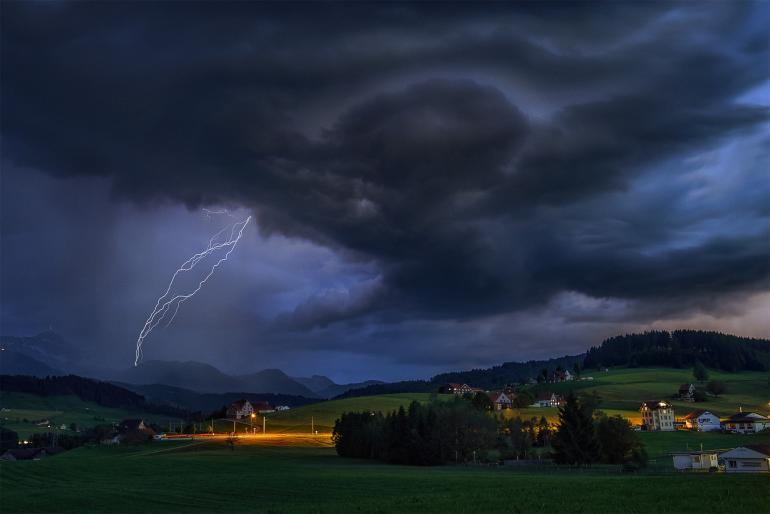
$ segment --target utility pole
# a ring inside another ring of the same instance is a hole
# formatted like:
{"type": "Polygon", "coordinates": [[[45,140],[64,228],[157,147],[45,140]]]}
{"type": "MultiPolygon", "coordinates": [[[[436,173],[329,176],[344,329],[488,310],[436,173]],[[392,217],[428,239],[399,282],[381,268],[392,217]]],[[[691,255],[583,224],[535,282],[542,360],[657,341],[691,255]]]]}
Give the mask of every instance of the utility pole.
{"type": "Polygon", "coordinates": [[[265,435],[266,429],[266,416],[263,415],[263,435],[265,435]]]}
{"type": "Polygon", "coordinates": [[[314,427],[314,418],[315,417],[311,416],[311,434],[315,434],[314,427]]]}

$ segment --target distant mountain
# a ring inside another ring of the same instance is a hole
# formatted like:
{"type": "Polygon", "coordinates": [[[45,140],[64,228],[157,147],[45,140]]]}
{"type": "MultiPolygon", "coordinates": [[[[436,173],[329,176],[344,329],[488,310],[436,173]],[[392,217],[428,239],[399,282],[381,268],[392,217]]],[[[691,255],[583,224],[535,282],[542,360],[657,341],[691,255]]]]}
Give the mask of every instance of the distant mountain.
{"type": "Polygon", "coordinates": [[[292,379],[282,371],[277,369],[267,369],[254,373],[236,377],[242,385],[241,388],[227,391],[242,391],[265,392],[287,394],[309,397],[315,397],[315,393],[304,385],[292,379]]]}
{"type": "Polygon", "coordinates": [[[117,381],[133,384],[161,384],[190,390],[200,393],[222,393],[242,391],[248,391],[254,393],[271,393],[296,395],[311,398],[316,396],[312,391],[303,385],[293,380],[280,370],[265,370],[247,375],[235,376],[227,375],[215,367],[207,364],[191,361],[184,362],[155,360],[142,362],[139,366],[133,367],[119,374],[115,377],[117,381]]]}
{"type": "Polygon", "coordinates": [[[337,385],[332,380],[325,376],[319,375],[313,375],[310,377],[290,377],[294,380],[298,382],[306,387],[315,393],[317,393],[329,387],[337,385]]]}
{"type": "Polygon", "coordinates": [[[336,397],[350,390],[371,386],[382,385],[386,383],[376,380],[363,381],[365,382],[342,384],[334,384],[316,393],[319,396],[327,399],[336,397]]]}
{"type": "MultiPolygon", "coordinates": [[[[78,347],[70,343],[54,332],[46,331],[34,336],[25,336],[21,337],[5,336],[0,337],[0,347],[7,351],[25,356],[42,365],[58,372],[71,372],[75,370],[79,370],[82,357],[78,347]]],[[[24,361],[31,365],[30,361],[24,361]]]]}
{"type": "Polygon", "coordinates": [[[332,398],[342,394],[349,390],[365,387],[372,385],[382,384],[384,382],[373,380],[355,383],[341,384],[337,384],[327,377],[320,375],[313,375],[309,378],[301,377],[292,377],[292,379],[306,386],[318,396],[322,398],[332,398]]]}
{"type": "Polygon", "coordinates": [[[198,411],[207,414],[240,399],[259,401],[265,401],[273,405],[286,405],[292,407],[296,407],[313,403],[321,400],[299,396],[282,394],[237,392],[219,393],[201,393],[177,387],[159,384],[139,385],[116,382],[112,383],[143,396],[149,401],[158,404],[164,404],[194,412],[198,411]]]}
{"type": "Polygon", "coordinates": [[[0,374],[7,375],[28,375],[38,377],[42,377],[54,375],[61,375],[61,372],[35,359],[24,354],[13,351],[0,346],[0,374]]]}

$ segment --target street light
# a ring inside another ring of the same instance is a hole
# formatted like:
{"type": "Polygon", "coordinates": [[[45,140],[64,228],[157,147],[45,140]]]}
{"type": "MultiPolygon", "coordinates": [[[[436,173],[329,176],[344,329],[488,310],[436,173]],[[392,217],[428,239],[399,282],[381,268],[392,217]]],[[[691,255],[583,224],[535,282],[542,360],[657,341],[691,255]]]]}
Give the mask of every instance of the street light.
{"type": "Polygon", "coordinates": [[[251,419],[251,423],[252,433],[254,433],[254,429],[253,424],[256,417],[256,414],[253,412],[251,412],[250,419],[251,419]]]}

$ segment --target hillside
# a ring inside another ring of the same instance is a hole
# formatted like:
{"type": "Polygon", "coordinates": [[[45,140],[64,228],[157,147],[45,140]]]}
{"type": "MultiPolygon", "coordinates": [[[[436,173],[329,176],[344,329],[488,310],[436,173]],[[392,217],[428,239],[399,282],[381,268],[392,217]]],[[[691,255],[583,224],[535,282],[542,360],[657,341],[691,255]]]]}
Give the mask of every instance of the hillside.
{"type": "Polygon", "coordinates": [[[584,363],[584,367],[621,366],[640,367],[642,366],[691,367],[697,359],[708,367],[730,372],[741,371],[770,371],[770,340],[747,338],[716,332],[689,330],[651,331],[638,334],[616,336],[603,341],[600,346],[591,348],[587,353],[584,363]]]}
{"type": "Polygon", "coordinates": [[[0,397],[0,424],[18,433],[21,438],[29,437],[32,433],[47,432],[51,429],[70,434],[70,424],[75,423],[79,429],[104,424],[113,424],[129,418],[141,418],[164,427],[171,421],[180,421],[177,417],[148,412],[140,408],[135,409],[106,407],[93,402],[85,401],[74,395],[43,396],[25,393],[9,392],[3,391],[0,397]],[[46,424],[38,425],[39,421],[50,421],[51,428],[46,424]],[[60,429],[61,425],[66,425],[65,430],[60,429]]]}
{"type": "MultiPolygon", "coordinates": [[[[619,414],[630,419],[635,423],[640,423],[638,408],[643,400],[670,399],[674,405],[676,416],[680,417],[695,409],[709,409],[720,415],[726,416],[737,412],[740,407],[766,415],[770,412],[767,402],[767,377],[765,373],[755,372],[727,373],[712,371],[712,378],[725,382],[728,392],[718,398],[709,397],[708,401],[693,403],[671,399],[680,384],[693,381],[691,371],[666,368],[618,368],[603,372],[589,372],[585,376],[592,376],[594,380],[564,382],[526,387],[534,393],[546,391],[561,394],[571,391],[598,395],[601,401],[599,408],[609,414],[619,414]]],[[[342,412],[368,410],[385,412],[396,409],[401,405],[407,406],[412,400],[427,401],[432,397],[446,400],[450,395],[415,392],[359,397],[347,397],[300,407],[286,412],[272,414],[268,418],[268,425],[273,424],[276,430],[282,427],[301,430],[309,430],[311,415],[314,419],[318,429],[330,429],[342,412]]],[[[554,422],[559,414],[557,408],[531,408],[508,410],[505,415],[521,416],[526,418],[544,416],[554,422]]]]}
{"type": "Polygon", "coordinates": [[[318,399],[292,395],[265,393],[234,392],[224,393],[200,393],[186,389],[160,384],[138,385],[116,382],[115,384],[144,396],[148,401],[165,404],[188,410],[192,412],[198,411],[207,414],[213,411],[218,410],[232,402],[241,399],[260,401],[265,401],[273,405],[284,405],[295,407],[317,402],[318,399]]]}

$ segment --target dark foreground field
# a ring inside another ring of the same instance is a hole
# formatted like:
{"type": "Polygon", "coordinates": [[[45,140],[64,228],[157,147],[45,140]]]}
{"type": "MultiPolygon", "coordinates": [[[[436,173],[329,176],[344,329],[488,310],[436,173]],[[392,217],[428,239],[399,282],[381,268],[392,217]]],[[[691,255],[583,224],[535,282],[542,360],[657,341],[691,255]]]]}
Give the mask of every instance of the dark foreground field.
{"type": "Polygon", "coordinates": [[[770,505],[770,479],[766,476],[704,475],[653,472],[637,475],[626,475],[605,469],[578,472],[513,470],[509,468],[450,467],[416,468],[342,459],[322,443],[301,447],[271,446],[240,444],[232,451],[222,444],[165,443],[133,448],[81,448],[56,457],[34,462],[0,463],[0,512],[67,512],[278,512],[293,513],[330,512],[490,512],[649,513],[765,513],[770,505]]]}

